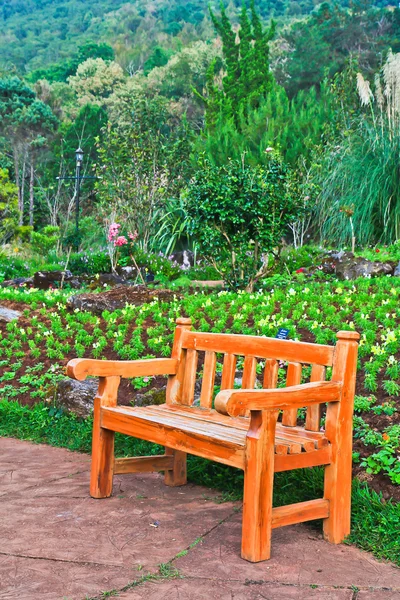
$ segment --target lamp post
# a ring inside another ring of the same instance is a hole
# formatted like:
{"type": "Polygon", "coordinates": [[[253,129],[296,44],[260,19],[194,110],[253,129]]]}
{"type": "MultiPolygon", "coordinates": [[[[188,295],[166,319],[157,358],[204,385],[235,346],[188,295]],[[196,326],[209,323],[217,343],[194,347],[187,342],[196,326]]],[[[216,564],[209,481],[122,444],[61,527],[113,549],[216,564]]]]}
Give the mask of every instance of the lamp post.
{"type": "Polygon", "coordinates": [[[83,163],[84,151],[80,147],[75,151],[76,165],[76,170],[74,178],[70,176],[56,177],[56,180],[75,180],[75,233],[74,237],[75,237],[74,245],[76,250],[80,249],[79,248],[79,223],[80,201],[80,188],[82,180],[90,179],[95,180],[97,176],[87,176],[81,175],[81,170],[83,163]]]}
{"type": "Polygon", "coordinates": [[[76,201],[75,205],[76,213],[76,222],[75,231],[76,245],[79,246],[79,219],[80,201],[80,197],[81,169],[83,162],[83,155],[84,155],[83,151],[80,147],[75,151],[76,163],[76,175],[75,179],[76,185],[75,191],[76,195],[76,201]]]}

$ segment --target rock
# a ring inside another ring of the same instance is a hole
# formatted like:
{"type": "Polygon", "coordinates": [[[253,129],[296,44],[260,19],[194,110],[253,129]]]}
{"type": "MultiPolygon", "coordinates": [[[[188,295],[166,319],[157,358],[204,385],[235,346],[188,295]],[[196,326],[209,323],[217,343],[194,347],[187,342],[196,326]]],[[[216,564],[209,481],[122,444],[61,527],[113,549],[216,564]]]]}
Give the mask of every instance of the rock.
{"type": "Polygon", "coordinates": [[[160,388],[155,388],[151,389],[144,393],[136,393],[133,400],[133,404],[136,406],[141,406],[160,405],[166,403],[166,386],[160,388]]]}
{"type": "Polygon", "coordinates": [[[0,283],[0,287],[11,287],[16,288],[20,287],[25,286],[31,287],[33,284],[33,277],[26,278],[22,277],[21,277],[10,280],[6,280],[0,283]]]}
{"type": "Polygon", "coordinates": [[[118,270],[119,275],[123,278],[128,280],[131,279],[135,279],[137,276],[137,270],[135,267],[131,266],[128,266],[124,267],[119,267],[118,270]]]}
{"type": "Polygon", "coordinates": [[[338,279],[347,280],[352,280],[361,277],[371,276],[372,277],[391,274],[393,270],[392,266],[388,263],[374,262],[361,257],[354,258],[346,258],[336,262],[335,271],[338,279]]]}
{"type": "Polygon", "coordinates": [[[84,381],[78,381],[68,378],[58,381],[56,392],[56,398],[57,404],[80,417],[85,418],[92,412],[94,398],[97,392],[98,386],[98,379],[88,379],[84,381]]]}
{"type": "Polygon", "coordinates": [[[58,288],[62,281],[63,282],[66,283],[74,279],[72,273],[68,270],[64,271],[39,271],[35,273],[33,277],[33,281],[34,287],[39,289],[46,290],[54,286],[58,288]],[[58,284],[57,286],[54,284],[58,284]]]}
{"type": "Polygon", "coordinates": [[[18,319],[22,314],[21,312],[6,308],[7,307],[1,307],[0,305],[0,321],[10,322],[14,320],[18,320],[18,319]]]}
{"type": "Polygon", "coordinates": [[[324,260],[319,269],[328,274],[335,274],[340,280],[352,280],[361,277],[365,277],[369,276],[374,277],[382,275],[388,275],[393,273],[393,266],[388,263],[370,261],[362,257],[355,257],[352,252],[337,251],[329,251],[326,255],[324,260]]]}
{"type": "Polygon", "coordinates": [[[118,285],[122,285],[127,283],[126,279],[123,277],[113,273],[102,273],[104,274],[100,274],[97,280],[98,284],[101,286],[107,285],[108,286],[114,287],[118,285]]]}
{"type": "Polygon", "coordinates": [[[110,312],[124,308],[126,304],[139,305],[158,299],[161,301],[168,301],[173,299],[178,294],[168,290],[151,290],[143,285],[128,286],[124,285],[119,285],[110,290],[103,292],[74,295],[69,298],[67,302],[69,308],[89,311],[99,315],[106,310],[110,312]]]}
{"type": "Polygon", "coordinates": [[[186,270],[193,266],[194,266],[194,252],[187,250],[182,251],[174,253],[167,258],[173,262],[175,262],[182,267],[182,269],[186,270]]]}
{"type": "Polygon", "coordinates": [[[394,276],[396,277],[400,277],[400,260],[394,271],[394,276]]]}

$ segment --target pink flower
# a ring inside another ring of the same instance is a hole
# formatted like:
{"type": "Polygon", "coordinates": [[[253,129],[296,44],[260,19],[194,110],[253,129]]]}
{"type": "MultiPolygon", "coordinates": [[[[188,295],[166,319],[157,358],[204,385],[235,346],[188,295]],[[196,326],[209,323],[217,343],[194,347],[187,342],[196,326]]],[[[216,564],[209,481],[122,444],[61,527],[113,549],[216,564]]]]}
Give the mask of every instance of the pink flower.
{"type": "Polygon", "coordinates": [[[128,243],[128,241],[125,236],[119,236],[114,242],[114,246],[122,246],[128,243]]]}
{"type": "Polygon", "coordinates": [[[138,236],[138,232],[136,231],[134,231],[134,233],[129,232],[128,235],[129,238],[133,241],[135,241],[136,240],[138,236]]]}
{"type": "Polygon", "coordinates": [[[266,153],[269,153],[273,151],[273,148],[271,147],[267,147],[265,150],[266,153]]]}
{"type": "Polygon", "coordinates": [[[109,228],[108,237],[108,241],[112,241],[118,234],[119,233],[119,229],[121,226],[120,224],[116,223],[112,223],[109,228]]]}

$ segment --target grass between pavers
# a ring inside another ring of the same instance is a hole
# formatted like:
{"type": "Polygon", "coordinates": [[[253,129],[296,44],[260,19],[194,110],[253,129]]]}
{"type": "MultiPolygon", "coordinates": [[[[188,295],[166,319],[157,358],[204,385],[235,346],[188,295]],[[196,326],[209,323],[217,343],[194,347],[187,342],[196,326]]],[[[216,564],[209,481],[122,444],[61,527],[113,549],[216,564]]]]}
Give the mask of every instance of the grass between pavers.
{"type": "MultiPolygon", "coordinates": [[[[32,407],[22,406],[16,401],[1,400],[0,405],[0,436],[11,437],[87,453],[91,451],[92,418],[80,419],[53,406],[41,403],[32,407]]],[[[366,485],[354,480],[352,494],[352,531],[347,541],[364,550],[371,552],[379,559],[387,559],[400,566],[400,547],[398,541],[400,526],[400,504],[385,500],[366,485]]],[[[212,487],[222,492],[222,498],[226,500],[242,498],[243,482],[243,471],[193,456],[188,456],[188,479],[197,484],[212,487]]],[[[276,474],[274,486],[274,507],[321,497],[323,492],[323,468],[303,469],[276,474]]],[[[160,453],[160,447],[145,441],[122,435],[116,433],[115,450],[117,456],[138,456],[160,453]]]]}

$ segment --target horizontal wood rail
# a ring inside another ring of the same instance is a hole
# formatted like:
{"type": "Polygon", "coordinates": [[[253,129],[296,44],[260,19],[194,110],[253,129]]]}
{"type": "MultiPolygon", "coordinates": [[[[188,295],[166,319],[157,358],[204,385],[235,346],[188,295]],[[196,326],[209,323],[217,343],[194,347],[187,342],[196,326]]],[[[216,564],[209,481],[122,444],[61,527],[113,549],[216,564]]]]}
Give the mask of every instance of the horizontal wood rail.
{"type": "Polygon", "coordinates": [[[322,381],[282,388],[263,390],[224,390],[219,393],[215,400],[215,407],[217,411],[223,414],[228,414],[232,416],[238,416],[248,410],[280,410],[296,408],[340,400],[342,388],[342,383],[333,381],[328,382],[322,381]]]}
{"type": "Polygon", "coordinates": [[[129,361],[115,361],[88,359],[83,358],[81,359],[74,359],[69,362],[67,366],[67,375],[72,378],[82,381],[88,376],[108,377],[113,376],[118,376],[126,378],[161,375],[171,375],[176,373],[178,361],[175,359],[166,359],[168,358],[129,361]]]}
{"type": "Polygon", "coordinates": [[[272,528],[276,528],[316,519],[323,519],[329,517],[329,501],[324,499],[317,499],[274,508],[272,510],[272,528]]]}
{"type": "Polygon", "coordinates": [[[306,364],[318,364],[328,366],[333,366],[334,347],[303,342],[297,342],[289,340],[279,340],[275,338],[265,338],[257,336],[232,334],[209,333],[186,330],[182,337],[182,344],[183,348],[244,356],[248,355],[260,358],[275,359],[306,364]]]}
{"type": "Polygon", "coordinates": [[[169,455],[156,455],[152,456],[123,458],[115,459],[114,464],[114,474],[121,474],[145,472],[153,472],[171,470],[173,469],[173,456],[169,455]]]}

